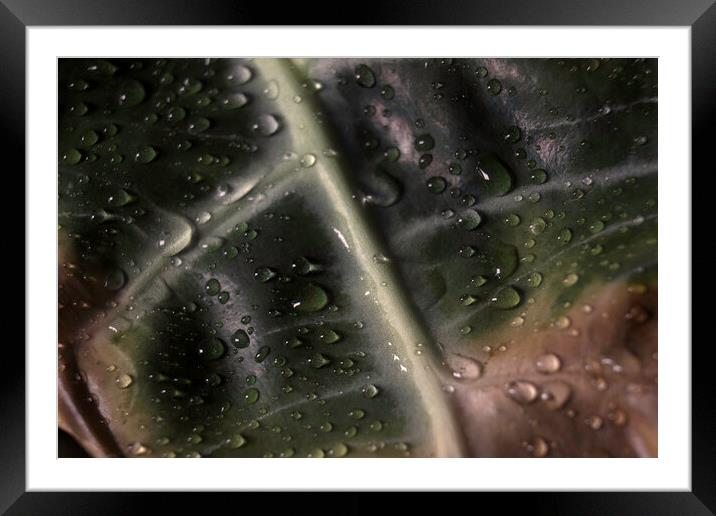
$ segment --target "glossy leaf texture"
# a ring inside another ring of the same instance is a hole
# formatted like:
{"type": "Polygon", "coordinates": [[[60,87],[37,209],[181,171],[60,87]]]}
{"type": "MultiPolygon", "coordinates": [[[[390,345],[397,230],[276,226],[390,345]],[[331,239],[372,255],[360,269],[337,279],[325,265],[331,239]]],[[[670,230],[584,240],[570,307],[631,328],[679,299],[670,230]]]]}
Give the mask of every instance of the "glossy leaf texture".
{"type": "Polygon", "coordinates": [[[94,456],[189,457],[510,457],[657,456],[657,61],[634,59],[155,59],[151,60],[61,60],[59,68],[60,424],[94,456]]]}

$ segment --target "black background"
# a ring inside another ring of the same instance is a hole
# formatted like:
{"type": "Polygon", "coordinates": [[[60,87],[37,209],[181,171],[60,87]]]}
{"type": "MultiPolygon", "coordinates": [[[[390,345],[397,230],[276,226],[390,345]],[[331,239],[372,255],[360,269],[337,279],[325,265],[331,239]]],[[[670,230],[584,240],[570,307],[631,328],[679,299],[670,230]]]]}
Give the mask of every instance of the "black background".
{"type": "MultiPolygon", "coordinates": [[[[713,198],[714,189],[705,181],[713,175],[713,115],[716,102],[716,7],[711,0],[594,0],[492,1],[472,0],[355,2],[251,2],[233,0],[0,0],[0,103],[2,183],[4,196],[5,252],[17,260],[21,259],[25,277],[33,272],[25,266],[24,236],[9,235],[8,229],[16,227],[23,208],[8,205],[8,201],[33,195],[24,187],[25,89],[25,27],[35,25],[278,25],[292,24],[321,25],[677,25],[692,26],[692,169],[698,176],[699,193],[713,198]]],[[[557,493],[463,494],[451,493],[448,510],[478,512],[499,510],[502,515],[520,509],[536,515],[666,514],[703,515],[716,513],[716,408],[713,402],[714,388],[710,381],[716,366],[712,353],[713,339],[695,338],[693,347],[692,424],[692,493],[557,493]]],[[[187,494],[85,493],[25,493],[25,348],[14,335],[15,319],[8,316],[10,307],[26,307],[23,286],[12,284],[21,277],[7,261],[3,279],[5,306],[0,381],[0,510],[12,514],[130,514],[160,502],[163,514],[190,507],[187,494]]],[[[241,493],[204,496],[198,500],[205,509],[227,512],[291,510],[291,514],[307,510],[313,513],[372,513],[384,507],[384,496],[353,493],[308,500],[306,493],[290,493],[286,495],[241,493]]],[[[715,218],[703,208],[714,202],[693,198],[693,207],[703,213],[692,213],[693,228],[701,228],[704,243],[711,242],[715,218]]],[[[708,268],[714,260],[701,259],[703,266],[695,265],[702,291],[709,287],[713,277],[708,268]]],[[[706,300],[692,304],[692,319],[703,322],[713,310],[713,304],[706,300]]],[[[691,342],[661,342],[666,346],[688,346],[691,342]]],[[[419,503],[425,497],[417,492],[409,497],[419,503]]],[[[683,174],[687,171],[661,171],[683,174]]]]}

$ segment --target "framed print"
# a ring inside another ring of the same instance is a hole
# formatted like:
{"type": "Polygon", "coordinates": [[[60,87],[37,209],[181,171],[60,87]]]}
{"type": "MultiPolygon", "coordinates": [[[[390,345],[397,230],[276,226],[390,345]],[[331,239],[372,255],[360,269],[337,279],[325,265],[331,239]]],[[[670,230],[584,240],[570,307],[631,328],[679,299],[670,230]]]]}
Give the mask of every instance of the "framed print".
{"type": "Polygon", "coordinates": [[[533,491],[519,498],[539,510],[710,514],[714,507],[713,409],[704,383],[711,361],[691,345],[691,170],[706,150],[715,7],[695,1],[672,16],[669,8],[583,5],[579,15],[556,1],[544,6],[418,6],[406,15],[396,3],[376,7],[380,20],[355,11],[359,26],[298,16],[283,26],[291,11],[276,13],[219,2],[200,9],[194,4],[119,7],[109,2],[44,6],[32,1],[3,6],[3,54],[8,153],[26,156],[26,347],[21,366],[5,378],[4,506],[12,514],[50,512],[59,504],[91,511],[92,504],[146,502],[92,491],[533,491]]]}

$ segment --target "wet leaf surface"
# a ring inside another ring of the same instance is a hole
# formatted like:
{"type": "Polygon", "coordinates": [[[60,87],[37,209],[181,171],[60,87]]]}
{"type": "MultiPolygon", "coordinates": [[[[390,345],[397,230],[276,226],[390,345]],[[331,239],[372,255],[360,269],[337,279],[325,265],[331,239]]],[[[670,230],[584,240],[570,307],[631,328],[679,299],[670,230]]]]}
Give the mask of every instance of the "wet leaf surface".
{"type": "Polygon", "coordinates": [[[416,59],[218,60],[64,60],[60,61],[59,192],[60,286],[60,424],[94,456],[326,456],[656,456],[657,244],[656,62],[652,60],[420,60],[416,59]]]}

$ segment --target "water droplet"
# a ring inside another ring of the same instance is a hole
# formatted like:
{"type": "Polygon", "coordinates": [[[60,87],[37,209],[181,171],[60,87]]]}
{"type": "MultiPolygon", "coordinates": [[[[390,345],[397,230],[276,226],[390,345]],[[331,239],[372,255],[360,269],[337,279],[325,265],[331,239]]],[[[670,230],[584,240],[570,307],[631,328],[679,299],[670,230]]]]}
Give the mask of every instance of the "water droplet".
{"type": "Polygon", "coordinates": [[[321,368],[331,363],[331,360],[325,355],[321,353],[316,353],[307,359],[307,364],[316,369],[321,368]]]}
{"type": "Polygon", "coordinates": [[[122,389],[126,389],[132,385],[133,383],[133,377],[128,374],[122,374],[117,378],[116,382],[118,386],[122,389]]]}
{"type": "Polygon", "coordinates": [[[205,359],[210,360],[215,360],[220,358],[224,355],[226,348],[224,342],[220,339],[216,337],[212,337],[207,340],[203,342],[200,346],[198,350],[200,356],[205,359]]]}
{"type": "Polygon", "coordinates": [[[572,237],[572,231],[568,228],[564,228],[559,232],[557,236],[557,240],[561,245],[565,245],[571,241],[572,237]]]}
{"type": "Polygon", "coordinates": [[[531,182],[535,184],[542,184],[546,182],[548,178],[546,171],[542,169],[538,168],[537,169],[533,169],[530,173],[529,177],[531,182]]]}
{"type": "Polygon", "coordinates": [[[276,133],[280,129],[280,124],[278,120],[274,115],[270,114],[261,114],[257,119],[256,123],[252,127],[253,130],[263,136],[270,136],[276,133]]]}
{"type": "Polygon", "coordinates": [[[121,189],[114,194],[107,198],[107,202],[108,206],[115,208],[121,207],[131,203],[136,199],[125,190],[121,189]]]}
{"type": "Polygon", "coordinates": [[[569,287],[573,286],[577,283],[579,279],[579,275],[575,273],[568,273],[564,278],[562,282],[564,286],[569,287]]]}
{"type": "Polygon", "coordinates": [[[331,457],[342,457],[346,456],[349,450],[347,445],[343,443],[338,443],[332,447],[328,452],[331,457]]]}
{"type": "Polygon", "coordinates": [[[545,220],[541,217],[537,217],[530,223],[529,227],[532,234],[537,235],[541,234],[545,230],[547,225],[545,220]]]}
{"type": "Polygon", "coordinates": [[[241,85],[245,84],[251,80],[253,74],[250,68],[242,64],[237,64],[228,76],[226,77],[228,81],[232,83],[232,84],[241,85]]]}
{"type": "Polygon", "coordinates": [[[595,233],[601,232],[603,230],[605,226],[603,222],[598,220],[593,222],[589,225],[589,228],[590,232],[595,233]]]}
{"type": "Polygon", "coordinates": [[[503,288],[496,293],[490,300],[492,306],[498,309],[510,309],[518,306],[521,300],[521,294],[513,287],[509,286],[503,288]]]}
{"type": "Polygon", "coordinates": [[[387,100],[389,100],[393,99],[395,94],[394,90],[391,86],[387,85],[384,85],[381,89],[381,96],[387,100]]]}
{"type": "Polygon", "coordinates": [[[276,276],[276,272],[272,269],[268,267],[261,267],[255,270],[254,277],[255,279],[263,283],[268,282],[276,276]]]}
{"type": "Polygon", "coordinates": [[[301,166],[305,168],[309,168],[314,166],[317,160],[316,156],[314,154],[308,153],[303,155],[300,161],[301,166]]]}
{"type": "Polygon", "coordinates": [[[480,159],[478,171],[482,178],[486,183],[488,193],[497,196],[502,196],[508,193],[512,187],[512,178],[510,173],[503,163],[494,155],[488,154],[480,159]]]}
{"type": "Polygon", "coordinates": [[[568,328],[571,324],[571,320],[569,317],[565,316],[559,316],[555,321],[555,326],[559,329],[564,329],[568,328]]]}
{"type": "Polygon", "coordinates": [[[521,138],[521,130],[516,126],[510,126],[506,131],[504,135],[504,139],[506,143],[511,144],[517,143],[521,138]]]}
{"type": "Polygon", "coordinates": [[[341,339],[341,335],[337,332],[330,328],[326,328],[321,331],[319,335],[319,339],[322,343],[327,344],[333,344],[339,342],[341,339]]]}
{"type": "Polygon", "coordinates": [[[515,213],[511,213],[505,217],[505,224],[512,227],[519,226],[520,224],[520,216],[515,213]]]}
{"type": "Polygon", "coordinates": [[[447,183],[445,179],[439,176],[429,178],[426,184],[429,192],[435,194],[439,194],[443,192],[447,187],[447,183]]]}
{"type": "Polygon", "coordinates": [[[433,158],[432,154],[424,154],[420,156],[418,163],[420,169],[424,169],[428,167],[432,162],[433,158]]]}
{"type": "Polygon", "coordinates": [[[371,88],[376,85],[376,81],[375,76],[373,72],[368,66],[364,64],[359,64],[355,69],[355,73],[354,77],[358,85],[365,88],[371,88]]]}
{"type": "Polygon", "coordinates": [[[141,83],[133,79],[129,79],[121,83],[118,88],[119,93],[117,99],[118,103],[120,107],[131,107],[139,104],[145,99],[145,90],[141,83]]]}
{"type": "Polygon", "coordinates": [[[478,211],[473,209],[469,209],[464,211],[458,219],[458,223],[464,230],[471,231],[475,229],[481,224],[482,218],[478,211]]]}
{"type": "Polygon", "coordinates": [[[94,145],[98,142],[99,136],[95,131],[90,129],[84,132],[81,137],[81,142],[84,147],[90,147],[94,145]]]}
{"type": "Polygon", "coordinates": [[[268,356],[270,354],[271,350],[269,346],[263,346],[258,349],[258,350],[254,357],[255,361],[259,363],[263,362],[268,356]]]}
{"type": "Polygon", "coordinates": [[[187,128],[189,133],[194,134],[198,134],[203,132],[207,130],[211,126],[211,122],[206,118],[202,117],[198,117],[191,120],[189,123],[187,128]]]}
{"type": "Polygon", "coordinates": [[[478,275],[473,277],[470,281],[470,285],[476,287],[480,287],[486,284],[488,280],[487,280],[486,276],[478,275]]]}
{"type": "Polygon", "coordinates": [[[430,150],[434,148],[435,142],[433,137],[429,134],[424,134],[417,136],[414,142],[415,149],[420,152],[425,152],[430,150]]]}
{"type": "Polygon", "coordinates": [[[205,292],[210,296],[214,296],[219,294],[221,287],[219,282],[216,278],[211,278],[206,282],[205,287],[205,292]]]}
{"type": "Polygon", "coordinates": [[[522,380],[509,382],[506,387],[506,391],[509,397],[518,403],[523,404],[529,404],[536,400],[539,393],[538,388],[533,383],[522,380]]]}
{"type": "Polygon", "coordinates": [[[315,312],[320,310],[325,307],[328,302],[328,296],[325,290],[317,284],[310,283],[301,288],[297,295],[292,301],[293,308],[302,312],[315,312]]]}
{"type": "Polygon", "coordinates": [[[452,376],[457,379],[468,381],[478,379],[482,374],[483,367],[481,363],[471,358],[457,354],[451,354],[447,356],[446,361],[448,366],[452,371],[452,376]]]}
{"type": "Polygon", "coordinates": [[[231,342],[235,347],[240,348],[245,348],[249,346],[250,340],[249,335],[242,329],[237,329],[231,336],[231,342]]]}
{"type": "Polygon", "coordinates": [[[80,162],[82,155],[77,149],[71,148],[64,152],[62,156],[62,163],[69,165],[74,165],[80,162]]]}
{"type": "Polygon", "coordinates": [[[145,146],[138,150],[135,155],[135,161],[143,164],[147,164],[153,161],[157,156],[157,151],[153,147],[149,146],[145,146]]]}
{"type": "Polygon", "coordinates": [[[242,107],[249,103],[249,97],[243,93],[232,93],[234,94],[225,95],[220,99],[219,104],[223,109],[228,110],[237,109],[242,107]]]}
{"type": "Polygon", "coordinates": [[[368,384],[362,388],[362,392],[365,397],[370,399],[374,398],[378,395],[380,391],[379,390],[376,386],[372,384],[368,384]]]}
{"type": "Polygon", "coordinates": [[[493,78],[493,79],[489,80],[487,84],[487,91],[493,95],[498,95],[502,90],[502,86],[501,82],[497,79],[493,78]]]}
{"type": "Polygon", "coordinates": [[[322,271],[324,269],[318,264],[313,262],[309,259],[305,257],[300,257],[292,262],[291,267],[293,271],[300,275],[305,275],[322,271]]]}
{"type": "Polygon", "coordinates": [[[104,283],[105,287],[111,290],[119,290],[125,285],[126,281],[126,275],[123,270],[119,269],[115,269],[108,273],[104,283]]]}
{"type": "Polygon", "coordinates": [[[400,156],[400,150],[396,147],[389,147],[384,153],[384,157],[386,161],[390,162],[394,162],[398,160],[400,156]]]}
{"type": "Polygon", "coordinates": [[[250,388],[245,391],[244,395],[244,399],[245,403],[250,405],[256,403],[260,396],[260,391],[254,388],[250,388]]]}
{"type": "Polygon", "coordinates": [[[541,458],[547,456],[550,450],[549,445],[546,440],[540,437],[536,437],[531,445],[530,444],[532,455],[535,457],[541,458]]]}
{"type": "Polygon", "coordinates": [[[247,442],[246,438],[242,434],[237,434],[227,439],[227,444],[229,448],[235,449],[243,447],[247,442]]]}
{"type": "Polygon", "coordinates": [[[560,381],[546,382],[542,387],[542,391],[540,398],[547,409],[553,411],[561,409],[566,403],[571,395],[571,389],[568,384],[560,381]]]}
{"type": "Polygon", "coordinates": [[[536,271],[529,273],[526,277],[525,282],[529,287],[536,288],[540,286],[542,282],[543,278],[542,274],[536,271]]]}
{"type": "Polygon", "coordinates": [[[546,374],[551,374],[556,372],[561,369],[561,359],[556,355],[552,353],[548,353],[543,355],[537,359],[536,363],[536,367],[539,372],[546,374]]]}

